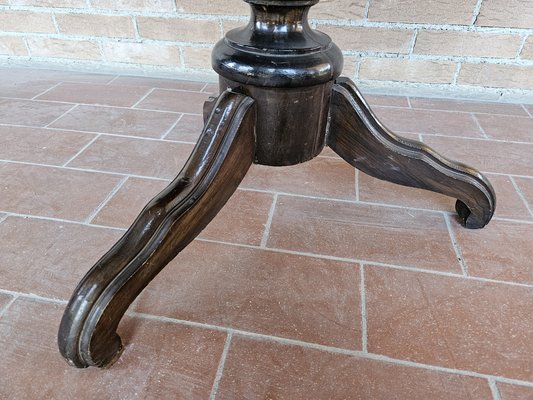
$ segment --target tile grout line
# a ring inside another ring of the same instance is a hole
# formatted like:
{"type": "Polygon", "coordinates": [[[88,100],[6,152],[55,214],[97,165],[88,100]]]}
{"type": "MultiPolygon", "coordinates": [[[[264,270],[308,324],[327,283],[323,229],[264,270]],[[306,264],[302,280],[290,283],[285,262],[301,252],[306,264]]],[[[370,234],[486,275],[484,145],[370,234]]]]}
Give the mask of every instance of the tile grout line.
{"type": "Polygon", "coordinates": [[[17,294],[10,294],[12,297],[4,307],[0,309],[0,320],[3,316],[11,306],[19,297],[19,295],[17,294]]]}
{"type": "Polygon", "coordinates": [[[476,124],[482,134],[485,138],[490,140],[491,138],[487,134],[485,130],[481,125],[478,119],[474,113],[470,113],[471,117],[476,124]]]}
{"type": "Polygon", "coordinates": [[[355,201],[359,202],[360,200],[360,176],[361,176],[360,172],[358,168],[355,168],[355,201]]]}
{"type": "MultiPolygon", "coordinates": [[[[26,99],[31,101],[36,100],[36,98],[41,96],[47,93],[63,83],[62,81],[57,83],[56,84],[42,92],[36,95],[30,99],[26,99]]],[[[39,101],[38,99],[37,101],[39,101]]]]}
{"type": "Polygon", "coordinates": [[[501,395],[498,387],[494,378],[488,378],[489,387],[490,387],[493,398],[492,400],[502,400],[501,397],[501,395]]]}
{"type": "MultiPolygon", "coordinates": [[[[470,114],[475,114],[501,117],[522,118],[528,118],[528,115],[519,114],[506,112],[486,111],[479,110],[475,111],[468,111],[468,110],[433,107],[428,106],[423,104],[414,106],[412,104],[412,100],[409,96],[405,96],[408,100],[408,106],[377,104],[371,105],[372,109],[377,111],[379,115],[379,110],[388,111],[392,110],[396,111],[412,109],[414,111],[421,111],[430,112],[438,114],[457,114],[461,115],[470,114]]],[[[484,105],[488,103],[491,104],[493,103],[498,106],[504,105],[511,106],[516,106],[520,108],[525,106],[521,103],[505,103],[483,102],[477,102],[472,100],[450,99],[443,97],[421,97],[411,96],[418,99],[440,101],[470,102],[479,103],[484,105]]],[[[384,96],[401,97],[397,95],[383,95],[377,94],[377,96],[384,96]]]]}
{"type": "Polygon", "coordinates": [[[434,365],[413,361],[398,359],[385,355],[374,353],[367,353],[357,350],[353,350],[325,345],[294,339],[247,331],[228,327],[168,317],[136,312],[127,312],[126,315],[143,319],[169,323],[203,329],[219,331],[231,333],[235,336],[248,337],[257,340],[264,340],[280,344],[297,346],[309,349],[327,352],[331,354],[339,354],[384,362],[390,364],[410,367],[463,376],[468,376],[480,378],[488,380],[492,379],[496,382],[503,382],[528,387],[533,387],[533,382],[476,372],[434,365]]]}
{"type": "Polygon", "coordinates": [[[489,377],[488,379],[488,383],[492,394],[492,400],[502,400],[500,391],[497,385],[496,381],[493,377],[489,377]]]}
{"type": "Polygon", "coordinates": [[[109,202],[115,195],[124,185],[128,179],[130,177],[126,176],[121,179],[104,199],[87,217],[84,221],[85,224],[89,225],[92,221],[97,215],[109,202]]]}
{"type": "Polygon", "coordinates": [[[76,104],[72,106],[72,107],[62,114],[46,125],[42,128],[48,128],[53,124],[65,116],[79,106],[76,104]]]}
{"type": "Polygon", "coordinates": [[[6,220],[9,216],[9,214],[7,213],[2,216],[0,216],[0,224],[6,220]]]}
{"type": "Polygon", "coordinates": [[[275,193],[273,197],[272,203],[270,208],[264,230],[262,238],[260,245],[260,248],[266,248],[267,243],[269,238],[271,225],[273,220],[274,214],[278,199],[279,194],[275,193]]]}
{"type": "Polygon", "coordinates": [[[32,166],[36,166],[46,168],[52,168],[69,170],[74,171],[96,173],[108,175],[119,176],[128,176],[128,177],[167,182],[171,182],[171,178],[166,178],[156,177],[144,175],[140,175],[128,173],[115,172],[111,171],[99,170],[88,168],[83,168],[77,167],[48,164],[27,162],[10,160],[6,160],[0,159],[0,162],[3,162],[7,164],[16,164],[32,166]]]}
{"type": "Polygon", "coordinates": [[[233,335],[233,334],[230,330],[227,335],[223,350],[218,367],[209,398],[209,400],[215,400],[218,390],[220,382],[222,377],[225,364],[229,351],[233,335]]]}
{"type": "Polygon", "coordinates": [[[445,221],[451,242],[461,269],[463,276],[468,277],[469,275],[468,267],[464,259],[460,246],[458,242],[450,220],[449,214],[443,213],[443,217],[445,221]]]}
{"type": "Polygon", "coordinates": [[[118,74],[105,84],[106,86],[110,85],[116,80],[122,76],[119,74],[118,74]]]}
{"type": "Polygon", "coordinates": [[[40,216],[28,214],[17,213],[5,211],[6,215],[6,219],[9,217],[15,217],[19,218],[40,220],[56,222],[68,224],[85,226],[89,227],[115,230],[124,232],[128,229],[124,228],[116,227],[97,224],[88,224],[81,221],[70,220],[58,218],[44,216],[40,216]]]}
{"type": "Polygon", "coordinates": [[[149,88],[151,89],[136,102],[130,107],[125,107],[131,109],[136,109],[136,105],[137,106],[143,101],[151,94],[153,93],[156,88],[149,88]]]}
{"type": "Polygon", "coordinates": [[[480,14],[483,1],[484,0],[477,0],[472,15],[471,22],[470,26],[475,26],[475,25],[480,14]]]}
{"type": "Polygon", "coordinates": [[[524,104],[521,104],[522,107],[529,117],[533,118],[533,113],[532,115],[524,104]]]}
{"type": "MultiPolygon", "coordinates": [[[[114,105],[108,104],[86,103],[80,102],[75,104],[83,106],[87,106],[107,108],[113,108],[125,110],[142,111],[149,111],[158,113],[181,114],[197,116],[202,116],[202,113],[195,113],[185,112],[166,110],[162,110],[146,108],[134,108],[126,106],[114,105]]],[[[0,96],[0,99],[7,100],[12,100],[21,101],[43,103],[62,104],[73,104],[75,103],[65,101],[47,100],[34,100],[20,97],[0,96]]],[[[198,91],[193,93],[199,93],[198,91]]]]}
{"type": "Polygon", "coordinates": [[[69,302],[66,300],[62,300],[45,297],[34,294],[14,291],[9,290],[5,289],[0,289],[0,293],[19,298],[38,301],[48,303],[65,305],[69,302]]]}
{"type": "Polygon", "coordinates": [[[98,134],[93,138],[84,146],[73,156],[62,165],[60,167],[64,168],[68,166],[68,164],[74,160],[80,155],[91,145],[102,135],[98,134]]]}
{"type": "MultiPolygon", "coordinates": [[[[284,196],[325,201],[338,202],[356,205],[364,205],[380,207],[424,212],[434,214],[439,213],[443,213],[454,216],[456,212],[416,207],[411,207],[395,204],[391,204],[357,200],[307,195],[303,194],[264,190],[244,186],[238,188],[238,190],[252,192],[283,195],[284,196]]],[[[169,182],[173,179],[146,175],[142,175],[113,171],[109,171],[63,165],[39,163],[33,162],[0,159],[0,163],[25,165],[69,170],[83,172],[97,173],[101,174],[117,176],[127,176],[133,178],[169,182]]],[[[493,220],[507,221],[527,225],[533,224],[533,221],[499,217],[493,217],[493,220]]],[[[532,179],[533,177],[524,175],[489,172],[490,175],[510,177],[509,176],[528,179],[532,179]]],[[[170,141],[173,143],[190,144],[194,143],[170,141]]],[[[105,136],[105,134],[94,133],[100,136],[105,136]]],[[[46,128],[50,130],[56,128],[46,128]]]]}
{"type": "MultiPolygon", "coordinates": [[[[282,249],[274,248],[262,248],[256,245],[251,245],[203,238],[198,238],[194,239],[198,241],[257,250],[269,251],[276,253],[297,255],[321,259],[358,264],[364,264],[371,267],[388,268],[410,272],[424,273],[441,276],[445,276],[453,278],[464,278],[471,280],[489,283],[500,284],[521,287],[533,288],[533,284],[499,280],[474,276],[469,276],[465,277],[464,275],[451,272],[426,269],[416,267],[396,265],[377,262],[366,260],[362,260],[310,253],[282,249]]],[[[95,224],[89,224],[79,221],[27,214],[16,213],[0,210],[0,213],[5,213],[7,218],[11,216],[21,218],[43,220],[98,228],[115,230],[125,232],[128,228],[116,227],[107,225],[95,224]]]]}
{"type": "MultiPolygon", "coordinates": [[[[148,314],[132,311],[127,311],[126,315],[143,319],[156,321],[197,328],[211,330],[226,332],[229,334],[252,338],[258,340],[266,340],[277,343],[289,345],[295,345],[305,348],[328,352],[334,354],[340,354],[383,362],[395,365],[399,365],[440,372],[463,376],[469,376],[506,383],[527,387],[533,387],[533,382],[480,373],[474,371],[462,370],[405,360],[397,359],[384,355],[340,348],[330,346],[307,342],[295,339],[285,338],[220,326],[204,323],[148,314]]],[[[65,305],[69,302],[62,300],[48,298],[32,294],[0,289],[0,293],[6,294],[20,298],[54,304],[65,305]]]]}
{"type": "Polygon", "coordinates": [[[183,118],[184,114],[181,114],[177,119],[170,127],[168,130],[161,135],[160,140],[165,140],[170,133],[178,124],[183,118]]]}
{"type": "Polygon", "coordinates": [[[368,21],[370,6],[370,4],[371,0],[366,0],[365,2],[365,6],[363,14],[363,19],[364,21],[368,21]]]}
{"type": "MultiPolygon", "coordinates": [[[[249,337],[259,340],[267,340],[277,343],[297,346],[337,354],[341,354],[380,361],[392,364],[413,367],[421,369],[430,370],[464,376],[471,376],[490,380],[528,387],[533,387],[533,382],[526,381],[498,376],[484,374],[472,371],[449,368],[405,360],[397,359],[384,355],[340,348],[293,339],[280,337],[209,324],[143,313],[132,311],[128,311],[126,315],[140,318],[146,320],[151,320],[198,328],[225,332],[240,336],[249,337]]],[[[66,305],[68,301],[64,300],[52,299],[36,295],[0,289],[0,293],[6,294],[20,298],[55,304],[66,305]]]]}
{"type": "Polygon", "coordinates": [[[203,242],[212,243],[231,246],[258,250],[269,251],[274,253],[289,254],[328,260],[357,264],[364,264],[371,267],[386,268],[410,272],[423,273],[460,279],[470,280],[488,283],[500,284],[519,287],[533,288],[533,284],[499,280],[474,276],[470,275],[466,276],[462,274],[446,271],[433,270],[410,266],[405,266],[383,263],[375,261],[346,258],[334,256],[290,250],[277,248],[262,248],[258,246],[239,243],[235,243],[223,241],[201,238],[194,239],[203,242]]]}
{"type": "Polygon", "coordinates": [[[505,221],[520,224],[528,225],[532,225],[533,223],[533,221],[529,220],[519,220],[510,218],[498,217],[494,217],[493,216],[492,221],[505,221]]]}
{"type": "Polygon", "coordinates": [[[365,265],[360,263],[360,291],[361,313],[361,333],[362,341],[361,339],[362,350],[364,353],[368,353],[368,330],[367,317],[366,298],[365,275],[365,265]]]}
{"type": "Polygon", "coordinates": [[[163,138],[155,138],[153,137],[128,135],[120,133],[114,133],[94,131],[77,129],[67,128],[60,128],[47,126],[43,127],[29,125],[13,124],[6,124],[0,123],[0,127],[30,128],[35,129],[45,129],[50,131],[61,132],[67,132],[84,133],[96,135],[100,135],[106,137],[117,137],[130,139],[135,140],[155,141],[161,143],[169,143],[193,145],[197,142],[191,142],[175,140],[163,138]]]}
{"type": "Polygon", "coordinates": [[[533,216],[533,206],[530,205],[527,199],[521,189],[516,182],[515,178],[513,176],[509,176],[509,178],[519,197],[520,197],[529,213],[533,216]]]}

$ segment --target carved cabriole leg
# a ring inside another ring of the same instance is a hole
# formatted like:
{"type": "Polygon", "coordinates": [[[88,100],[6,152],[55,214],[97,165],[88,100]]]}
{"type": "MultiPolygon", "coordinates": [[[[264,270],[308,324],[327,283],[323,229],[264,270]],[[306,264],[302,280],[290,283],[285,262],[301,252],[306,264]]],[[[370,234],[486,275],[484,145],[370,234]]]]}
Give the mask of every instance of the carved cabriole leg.
{"type": "Polygon", "coordinates": [[[99,260],[78,285],[67,307],[60,325],[58,342],[61,353],[69,363],[78,367],[98,366],[103,367],[111,365],[119,356],[123,346],[116,330],[121,319],[129,306],[146,285],[184,248],[198,235],[219,211],[237,188],[253,161],[255,144],[255,103],[250,97],[227,91],[219,97],[210,114],[198,143],[189,159],[177,178],[148,204],[122,238],[99,260]]]}
{"type": "Polygon", "coordinates": [[[473,168],[446,159],[424,144],[396,136],[380,123],[372,112],[353,82],[345,78],[339,78],[334,86],[330,114],[330,125],[327,142],[332,149],[351,165],[376,178],[407,186],[425,189],[457,198],[456,209],[466,228],[483,228],[491,219],[494,212],[496,199],[492,186],[484,176],[473,168]]]}

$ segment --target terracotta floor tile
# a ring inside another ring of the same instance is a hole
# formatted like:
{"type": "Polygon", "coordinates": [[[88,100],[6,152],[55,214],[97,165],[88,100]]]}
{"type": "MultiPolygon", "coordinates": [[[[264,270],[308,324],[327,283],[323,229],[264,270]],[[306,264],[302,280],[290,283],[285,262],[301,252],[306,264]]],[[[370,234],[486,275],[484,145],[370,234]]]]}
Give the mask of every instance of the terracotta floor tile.
{"type": "MultiPolygon", "coordinates": [[[[33,79],[22,79],[6,80],[2,79],[0,82],[0,95],[3,97],[30,99],[43,93],[54,86],[58,84],[58,82],[51,80],[45,80],[33,79]]],[[[0,68],[0,74],[3,72],[0,68]]]]}
{"type": "Polygon", "coordinates": [[[496,220],[480,230],[466,230],[454,225],[454,231],[471,275],[500,280],[527,283],[533,285],[533,225],[496,220]]]}
{"type": "Polygon", "coordinates": [[[56,342],[57,329],[64,306],[28,301],[19,299],[9,308],[0,325],[0,397],[7,399],[117,399],[121,400],[138,399],[207,399],[210,393],[224,345],[225,333],[216,332],[159,322],[127,318],[121,325],[119,331],[127,345],[124,352],[113,368],[103,370],[94,368],[82,370],[71,367],[59,355],[56,342]]]}
{"type": "Polygon", "coordinates": [[[110,85],[145,87],[167,89],[195,91],[200,92],[205,85],[205,82],[199,82],[171,79],[164,79],[144,77],[126,76],[120,76],[112,81],[110,85]]]}
{"type": "Polygon", "coordinates": [[[444,276],[374,267],[366,267],[365,278],[368,324],[368,348],[370,352],[423,363],[529,381],[533,380],[533,364],[532,360],[533,346],[533,316],[528,305],[533,303],[533,292],[530,288],[482,282],[444,276]]]}
{"type": "Polygon", "coordinates": [[[6,163],[0,166],[0,178],[2,182],[0,186],[0,211],[27,214],[81,221],[88,217],[101,203],[119,182],[121,178],[108,175],[86,172],[60,169],[56,168],[6,163]]]}
{"type": "Polygon", "coordinates": [[[422,268],[459,272],[460,268],[442,215],[431,212],[320,200],[280,196],[276,207],[267,247],[279,248],[298,251],[400,265],[414,266],[422,268]]]}
{"type": "Polygon", "coordinates": [[[28,126],[43,127],[52,122],[70,109],[73,105],[38,101],[21,100],[11,99],[4,99],[0,98],[0,124],[24,125],[28,126]]]}
{"type": "Polygon", "coordinates": [[[165,138],[169,140],[173,140],[196,143],[202,131],[204,126],[203,117],[200,115],[183,115],[179,121],[173,129],[169,133],[165,138]]]}
{"type": "Polygon", "coordinates": [[[525,199],[531,210],[533,210],[533,178],[514,178],[519,188],[525,199]]]}
{"type": "Polygon", "coordinates": [[[359,399],[493,399],[488,379],[441,372],[430,366],[440,366],[493,376],[503,400],[533,399],[529,385],[533,385],[532,275],[533,205],[533,143],[517,143],[530,141],[533,106],[493,103],[371,95],[365,96],[380,119],[400,136],[423,141],[444,155],[485,171],[497,192],[496,219],[483,230],[466,230],[451,216],[452,232],[472,279],[431,273],[437,271],[462,273],[442,212],[453,212],[454,199],[382,182],[356,172],[329,148],[309,163],[287,168],[253,167],[240,189],[199,237],[154,280],[132,308],[152,316],[147,319],[126,317],[118,330],[127,344],[122,358],[110,370],[72,369],[60,358],[55,340],[64,305],[53,305],[68,298],[83,274],[116,242],[126,228],[143,206],[174,178],[189,155],[203,128],[203,102],[218,91],[218,84],[167,79],[0,67],[0,324],[0,399],[208,399],[226,340],[225,332],[163,322],[165,317],[235,329],[216,398],[359,399]],[[330,261],[326,256],[366,260],[364,294],[360,293],[360,267],[357,262],[330,261]],[[103,133],[69,165],[109,173],[84,171],[61,167],[95,137],[93,132],[103,133]],[[361,351],[367,342],[369,359],[341,350],[319,351],[316,344],[361,351]],[[374,262],[426,269],[427,273],[372,266],[374,262]],[[44,217],[84,221],[100,210],[89,226],[39,218],[44,217]],[[310,343],[297,346],[281,345],[274,336],[310,343]],[[400,365],[409,360],[430,365],[427,369],[400,365]],[[49,304],[28,300],[32,295],[49,298],[49,304]],[[268,218],[277,192],[278,196],[271,226],[268,218]],[[483,138],[475,114],[491,139],[483,138]],[[29,100],[39,94],[54,101],[29,100]],[[9,291],[22,294],[14,303],[9,291]],[[387,363],[387,355],[399,360],[387,363]],[[4,213],[31,215],[25,218],[4,213]],[[491,279],[510,283],[490,283],[491,279]]]}
{"type": "Polygon", "coordinates": [[[65,131],[50,130],[35,128],[27,128],[7,126],[0,126],[0,159],[8,160],[60,165],[65,163],[94,138],[93,134],[65,131]]]}
{"type": "Polygon", "coordinates": [[[2,278],[2,288],[23,293],[31,293],[50,298],[68,300],[79,281],[90,268],[114,243],[122,235],[121,231],[44,220],[9,217],[0,225],[0,274],[2,278]]]}
{"type": "MultiPolygon", "coordinates": [[[[273,198],[271,194],[244,191],[238,190],[215,218],[199,236],[204,238],[243,244],[260,245],[273,198]]],[[[105,206],[94,219],[92,223],[108,226],[126,228],[131,224],[147,202],[167,186],[168,182],[134,178],[129,178],[124,185],[105,206]]]]}
{"type": "Polygon", "coordinates": [[[149,89],[145,87],[126,86],[95,84],[75,83],[67,82],[61,84],[44,94],[38,97],[39,100],[47,100],[74,103],[116,106],[130,107],[139,101],[142,97],[148,93],[149,89]]]}
{"type": "Polygon", "coordinates": [[[289,399],[293,400],[304,399],[373,399],[446,400],[450,399],[459,400],[492,399],[487,381],[476,378],[408,367],[346,355],[323,352],[318,350],[238,337],[233,338],[221,381],[217,394],[217,399],[289,399]]]}
{"type": "Polygon", "coordinates": [[[457,160],[467,164],[484,172],[524,175],[533,176],[533,144],[524,144],[497,142],[485,140],[424,136],[424,142],[448,158],[453,160],[457,160]]]}
{"type": "Polygon", "coordinates": [[[338,347],[353,349],[361,349],[359,289],[359,273],[357,265],[294,255],[276,253],[260,250],[196,241],[176,258],[147,288],[140,297],[136,310],[142,312],[200,322],[338,347]]]}
{"type": "Polygon", "coordinates": [[[0,95],[7,97],[13,97],[30,99],[44,92],[63,81],[83,82],[92,83],[106,83],[113,79],[114,75],[91,74],[61,71],[32,69],[26,68],[0,68],[0,95]]]}
{"type": "MultiPolygon", "coordinates": [[[[379,203],[398,205],[433,210],[437,210],[456,213],[454,206],[456,199],[436,193],[424,190],[398,185],[377,179],[362,173],[359,176],[359,195],[361,201],[379,203]]],[[[496,192],[497,198],[496,217],[531,220],[531,216],[519,195],[508,177],[500,175],[488,175],[487,177],[492,184],[496,192]]]]}
{"type": "Polygon", "coordinates": [[[270,194],[238,190],[219,213],[199,236],[202,238],[223,241],[234,243],[254,245],[260,245],[274,197],[270,194]]]}
{"type": "Polygon", "coordinates": [[[82,153],[68,165],[68,166],[129,174],[170,179],[176,176],[189,156],[194,146],[193,145],[122,137],[102,136],[93,143],[82,153]]]}
{"type": "Polygon", "coordinates": [[[478,114],[476,117],[485,133],[492,139],[503,140],[509,140],[527,142],[533,143],[533,118],[495,115],[488,115],[478,114]]]}
{"type": "Polygon", "coordinates": [[[169,183],[169,181],[163,181],[130,177],[112,198],[106,204],[95,217],[91,223],[101,225],[122,228],[128,228],[143,208],[153,197],[164,189],[169,183]]]}
{"type": "Polygon", "coordinates": [[[169,113],[108,107],[94,106],[79,106],[55,122],[51,126],[57,128],[80,130],[96,132],[117,134],[155,138],[160,138],[172,127],[179,117],[177,114],[169,113]]]}
{"type": "Polygon", "coordinates": [[[500,392],[501,400],[529,400],[533,399],[533,387],[520,386],[503,383],[498,382],[497,386],[500,392]]]}
{"type": "MultiPolygon", "coordinates": [[[[510,178],[506,176],[488,175],[488,178],[492,184],[496,192],[497,200],[495,216],[497,217],[515,219],[530,221],[533,217],[533,216],[528,210],[522,198],[518,194],[510,178]]],[[[531,179],[532,185],[531,198],[533,202],[533,179],[531,179]]]]}
{"type": "Polygon", "coordinates": [[[209,98],[210,94],[202,92],[202,93],[195,92],[168,90],[156,89],[135,107],[137,108],[150,109],[155,110],[197,114],[202,114],[204,102],[209,98]]]}
{"type": "Polygon", "coordinates": [[[420,98],[412,97],[410,99],[412,107],[416,109],[422,109],[443,110],[461,112],[481,113],[506,115],[527,116],[527,114],[520,104],[512,104],[489,102],[484,102],[466,101],[446,99],[430,98],[420,98]]]}
{"type": "Polygon", "coordinates": [[[400,107],[409,108],[409,103],[407,97],[403,96],[376,95],[365,94],[364,97],[371,107],[383,106],[392,107],[400,107]]]}
{"type": "Polygon", "coordinates": [[[374,107],[377,115],[383,124],[393,131],[418,133],[473,137],[481,137],[483,136],[477,124],[470,114],[450,112],[425,110],[417,110],[386,107],[374,107]]]}
{"type": "Polygon", "coordinates": [[[274,191],[347,200],[355,200],[356,196],[355,189],[355,172],[353,167],[341,159],[325,158],[321,157],[305,163],[286,167],[272,167],[257,165],[252,166],[241,185],[246,188],[274,191]]]}
{"type": "Polygon", "coordinates": [[[220,91],[218,83],[208,83],[202,91],[205,92],[213,94],[218,95],[219,91],[220,91]]]}
{"type": "Polygon", "coordinates": [[[454,212],[454,207],[455,199],[436,193],[425,190],[413,188],[395,184],[374,178],[364,173],[359,173],[359,196],[361,201],[367,202],[397,205],[443,211],[454,212]]]}

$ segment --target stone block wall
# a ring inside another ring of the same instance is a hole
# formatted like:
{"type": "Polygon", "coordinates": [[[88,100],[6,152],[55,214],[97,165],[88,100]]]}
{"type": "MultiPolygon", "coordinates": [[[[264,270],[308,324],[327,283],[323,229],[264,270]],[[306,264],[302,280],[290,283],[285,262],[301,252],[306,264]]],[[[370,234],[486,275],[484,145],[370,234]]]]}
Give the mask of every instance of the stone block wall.
{"type": "MultiPolygon", "coordinates": [[[[344,74],[367,86],[386,87],[402,86],[486,90],[496,92],[533,92],[533,0],[322,0],[311,12],[313,26],[329,34],[344,51],[346,61],[344,74]]],[[[210,73],[210,54],[212,46],[228,30],[245,23],[248,17],[248,5],[240,0],[0,0],[0,63],[65,65],[87,69],[116,70],[150,75],[210,73]]]]}

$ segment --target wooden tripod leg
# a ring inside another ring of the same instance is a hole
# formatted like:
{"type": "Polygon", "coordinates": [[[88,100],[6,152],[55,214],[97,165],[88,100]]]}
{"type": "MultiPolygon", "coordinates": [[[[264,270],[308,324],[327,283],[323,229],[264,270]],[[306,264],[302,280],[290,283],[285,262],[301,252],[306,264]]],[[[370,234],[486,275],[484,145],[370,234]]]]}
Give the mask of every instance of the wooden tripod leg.
{"type": "Polygon", "coordinates": [[[116,331],[120,321],[129,306],[151,280],[184,248],[202,231],[228,200],[241,182],[253,161],[255,144],[255,108],[253,98],[227,91],[220,95],[211,112],[198,143],[183,169],[174,181],[148,204],[122,238],[99,260],[78,285],[67,307],[60,325],[58,339],[59,349],[68,362],[77,367],[99,366],[104,367],[113,363],[120,355],[122,348],[121,340],[116,331]]]}
{"type": "Polygon", "coordinates": [[[358,90],[353,82],[345,78],[341,78],[334,84],[330,113],[331,119],[327,142],[330,147],[351,165],[376,178],[407,186],[425,189],[457,198],[456,210],[467,228],[483,228],[491,219],[495,209],[496,197],[490,182],[478,171],[463,164],[451,161],[443,157],[427,146],[420,142],[410,140],[396,136],[379,122],[358,90]]]}

